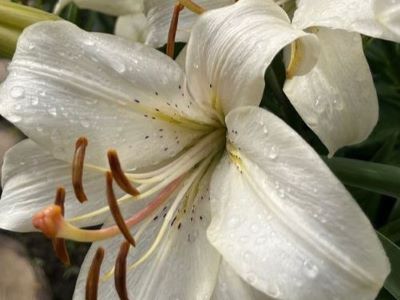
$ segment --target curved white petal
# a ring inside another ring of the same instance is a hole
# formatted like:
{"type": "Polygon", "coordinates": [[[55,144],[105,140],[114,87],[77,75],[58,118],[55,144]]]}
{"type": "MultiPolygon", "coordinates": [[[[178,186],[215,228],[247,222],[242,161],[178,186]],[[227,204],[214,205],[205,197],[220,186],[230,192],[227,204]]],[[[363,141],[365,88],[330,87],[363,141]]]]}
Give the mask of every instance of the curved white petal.
{"type": "Polygon", "coordinates": [[[302,76],[298,76],[285,81],[284,91],[293,105],[306,123],[319,137],[329,150],[332,156],[335,151],[343,146],[359,143],[366,139],[377,123],[379,107],[376,92],[370,70],[364,54],[360,35],[356,33],[351,33],[341,30],[332,30],[321,27],[316,34],[321,42],[321,54],[318,62],[312,71],[302,76]]]}
{"type": "MultiPolygon", "coordinates": [[[[293,20],[293,24],[299,28],[304,29],[315,26],[321,26],[336,29],[341,29],[349,31],[353,31],[377,38],[386,39],[399,42],[400,37],[384,26],[373,12],[372,4],[373,0],[321,0],[317,1],[313,0],[298,0],[297,3],[298,8],[295,12],[293,20]]],[[[377,0],[379,3],[381,0],[377,0]]]]}
{"type": "Polygon", "coordinates": [[[65,6],[72,2],[74,2],[79,8],[92,10],[115,16],[117,16],[134,13],[141,12],[143,9],[143,0],[90,0],[59,0],[54,9],[54,13],[59,14],[65,6]]]}
{"type": "MultiPolygon", "coordinates": [[[[33,231],[32,220],[32,216],[43,208],[53,203],[57,187],[62,186],[66,189],[65,210],[65,217],[69,218],[92,211],[105,205],[106,201],[105,184],[105,177],[103,173],[97,171],[84,169],[84,188],[89,200],[86,203],[82,204],[75,198],[71,182],[71,165],[56,159],[47,151],[41,148],[31,140],[27,139],[17,144],[6,153],[2,171],[2,183],[3,191],[0,202],[0,227],[4,229],[16,231],[33,231]]],[[[83,226],[95,225],[104,222],[106,216],[102,216],[81,221],[78,225],[83,226]]]]}
{"type": "Polygon", "coordinates": [[[147,28],[148,26],[146,16],[142,13],[135,14],[131,14],[125,15],[118,17],[115,26],[114,33],[118,36],[124,37],[132,41],[135,41],[143,43],[147,34],[147,28]]]}
{"type": "Polygon", "coordinates": [[[299,30],[293,29],[285,12],[271,0],[249,0],[247,1],[240,1],[233,5],[205,13],[194,26],[188,46],[186,65],[189,89],[194,98],[204,106],[226,114],[235,107],[243,105],[258,105],[261,99],[264,88],[264,72],[274,57],[282,48],[296,40],[301,40],[306,54],[314,59],[304,59],[310,62],[309,70],[317,60],[317,53],[313,50],[317,49],[317,40],[314,36],[299,30]]]}
{"type": "Polygon", "coordinates": [[[380,22],[397,36],[396,42],[400,42],[400,0],[372,0],[373,10],[377,19],[380,22]]]}
{"type": "Polygon", "coordinates": [[[219,250],[223,257],[243,279],[266,294],[281,299],[374,299],[389,272],[390,267],[384,252],[370,223],[350,195],[313,150],[288,126],[281,120],[267,111],[253,107],[243,107],[231,112],[225,119],[229,130],[228,141],[232,146],[227,148],[236,148],[231,157],[226,155],[215,172],[210,186],[212,214],[212,221],[208,231],[209,240],[219,250]]]}
{"type": "MultiPolygon", "coordinates": [[[[160,47],[166,44],[172,15],[176,1],[177,0],[147,0],[145,3],[145,13],[148,19],[149,25],[149,31],[147,36],[146,43],[154,47],[160,47]]],[[[185,8],[180,14],[175,40],[177,42],[187,42],[193,25],[199,16],[185,8]]],[[[194,2],[207,10],[225,6],[234,3],[234,0],[199,0],[194,2]]]]}
{"type": "MultiPolygon", "coordinates": [[[[196,197],[197,204],[193,214],[189,207],[182,219],[177,218],[169,229],[156,251],[142,264],[135,269],[127,272],[127,285],[130,299],[152,299],[156,300],[173,299],[210,299],[217,278],[220,255],[207,241],[206,229],[210,221],[210,214],[208,188],[209,179],[204,181],[196,197]]],[[[74,299],[84,299],[86,276],[92,259],[97,247],[101,246],[105,248],[105,260],[102,266],[102,275],[114,266],[116,256],[122,239],[118,237],[108,241],[94,243],[89,252],[81,269],[74,295],[74,299]]],[[[129,251],[128,266],[139,259],[152,244],[163,221],[163,216],[169,207],[158,212],[156,220],[152,219],[150,224],[136,240],[137,246],[129,251]]],[[[118,299],[114,286],[113,278],[110,280],[99,284],[99,299],[118,299]]]]}
{"type": "Polygon", "coordinates": [[[192,105],[190,97],[183,94],[184,80],[184,73],[174,61],[152,48],[111,35],[88,33],[69,23],[60,21],[38,23],[26,30],[19,39],[17,50],[9,67],[9,75],[0,89],[0,113],[18,127],[28,136],[43,147],[52,151],[58,159],[71,160],[76,139],[81,136],[86,136],[90,142],[87,151],[88,162],[97,165],[107,165],[106,152],[111,147],[117,149],[125,166],[131,168],[150,165],[173,156],[202,134],[201,130],[193,130],[191,126],[197,126],[191,119],[207,122],[207,117],[192,105]]]}
{"type": "Polygon", "coordinates": [[[185,46],[180,52],[176,58],[175,60],[178,64],[179,65],[183,68],[185,67],[187,52],[187,46],[185,46]]]}
{"type": "Polygon", "coordinates": [[[238,276],[226,261],[222,261],[220,265],[217,283],[214,289],[212,300],[244,300],[242,299],[251,300],[263,300],[272,299],[267,296],[254,288],[243,280],[239,275],[238,276]]]}

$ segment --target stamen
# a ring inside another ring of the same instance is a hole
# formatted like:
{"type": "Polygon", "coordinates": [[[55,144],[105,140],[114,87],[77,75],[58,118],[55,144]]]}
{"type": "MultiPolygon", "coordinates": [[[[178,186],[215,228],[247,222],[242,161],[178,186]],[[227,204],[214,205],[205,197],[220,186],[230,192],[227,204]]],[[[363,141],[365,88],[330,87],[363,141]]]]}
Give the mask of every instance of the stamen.
{"type": "Polygon", "coordinates": [[[115,285],[117,292],[121,300],[129,300],[128,295],[126,284],[126,266],[127,256],[129,251],[130,245],[128,242],[123,242],[125,243],[122,243],[116,260],[114,277],[115,285]]]}
{"type": "Polygon", "coordinates": [[[94,257],[91,264],[88,275],[86,283],[86,295],[85,299],[88,300],[97,300],[97,295],[99,279],[99,275],[101,266],[104,256],[104,249],[100,247],[101,248],[98,248],[94,257]]]}
{"type": "Polygon", "coordinates": [[[166,54],[172,58],[173,59],[174,58],[174,54],[175,40],[176,35],[180,12],[183,10],[184,6],[178,2],[174,7],[173,13],[168,34],[168,39],[167,43],[166,54]]]}
{"type": "MultiPolygon", "coordinates": [[[[53,238],[52,241],[53,248],[54,250],[56,255],[64,265],[69,266],[70,264],[70,260],[68,252],[66,245],[65,240],[61,238],[53,238]]],[[[61,215],[64,216],[64,211],[65,211],[64,207],[65,197],[65,190],[63,187],[59,187],[61,188],[58,188],[56,194],[55,203],[53,203],[61,208],[61,215]]]]}
{"type": "MultiPolygon", "coordinates": [[[[55,205],[52,205],[37,213],[33,218],[33,225],[40,230],[47,236],[51,238],[60,237],[81,242],[90,242],[102,240],[116,236],[121,232],[119,227],[115,225],[110,227],[97,230],[80,229],[80,228],[74,226],[62,217],[60,207],[55,205]]],[[[127,227],[129,228],[139,223],[144,220],[149,216],[167,200],[179,186],[183,179],[185,174],[172,182],[151,202],[147,206],[125,221],[127,227]]]]}
{"type": "Polygon", "coordinates": [[[137,189],[132,185],[122,170],[120,162],[116,150],[109,150],[107,156],[108,154],[108,158],[111,171],[113,176],[115,180],[122,190],[123,190],[127,193],[133,196],[135,196],[139,195],[139,193],[137,189]]]}
{"type": "Polygon", "coordinates": [[[78,200],[82,203],[87,201],[87,197],[84,191],[83,184],[83,171],[85,154],[88,143],[87,139],[84,137],[80,137],[76,142],[75,151],[72,166],[72,183],[74,190],[75,195],[78,200]]]}
{"type": "Polygon", "coordinates": [[[181,4],[193,12],[197,14],[201,14],[205,12],[205,9],[195,3],[190,0],[179,0],[180,5],[181,4]]]}
{"type": "Polygon", "coordinates": [[[135,241],[130,232],[125,222],[121,213],[112,187],[113,179],[111,172],[107,172],[106,175],[107,197],[111,213],[118,227],[125,238],[129,243],[135,247],[136,245],[135,241]]]}

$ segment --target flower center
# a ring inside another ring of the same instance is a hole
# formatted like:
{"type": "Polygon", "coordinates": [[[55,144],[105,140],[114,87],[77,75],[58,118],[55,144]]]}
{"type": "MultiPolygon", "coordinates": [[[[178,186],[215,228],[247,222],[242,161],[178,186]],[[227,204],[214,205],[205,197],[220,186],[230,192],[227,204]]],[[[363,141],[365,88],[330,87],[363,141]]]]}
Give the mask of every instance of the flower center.
{"type": "MultiPolygon", "coordinates": [[[[55,203],[35,214],[32,221],[33,225],[53,240],[54,249],[57,255],[65,264],[70,263],[64,240],[66,239],[83,242],[91,242],[107,239],[122,234],[130,246],[135,247],[136,243],[140,241],[140,236],[153,220],[164,218],[162,224],[157,235],[152,244],[142,256],[128,268],[132,270],[148,259],[157,247],[169,228],[174,226],[179,230],[181,226],[180,221],[190,209],[195,207],[198,187],[205,174],[212,171],[225,146],[225,128],[219,128],[199,139],[196,143],[184,150],[171,161],[155,169],[145,172],[124,172],[116,150],[112,149],[108,151],[109,170],[96,167],[85,164],[85,153],[89,143],[85,137],[77,139],[74,158],[72,164],[72,185],[77,199],[81,202],[90,201],[84,190],[83,173],[86,168],[94,168],[104,171],[106,180],[106,197],[109,205],[86,214],[78,216],[68,220],[64,218],[64,205],[65,191],[62,187],[57,190],[55,203]],[[110,212],[116,224],[96,230],[77,228],[74,223],[110,212]],[[141,209],[138,210],[125,220],[120,209],[128,209],[128,204],[133,204],[140,201],[144,202],[141,209]],[[126,194],[117,199],[113,187],[114,181],[126,194]],[[139,226],[134,237],[130,232],[133,226],[139,226]]],[[[93,286],[90,280],[94,280],[99,277],[91,274],[88,279],[88,286],[93,286]]],[[[105,278],[116,275],[116,269],[108,272],[105,278]]],[[[119,282],[120,292],[123,293],[123,284],[119,282]]],[[[97,272],[95,266],[92,272],[97,272]]],[[[95,260],[99,264],[100,259],[95,260]]]]}

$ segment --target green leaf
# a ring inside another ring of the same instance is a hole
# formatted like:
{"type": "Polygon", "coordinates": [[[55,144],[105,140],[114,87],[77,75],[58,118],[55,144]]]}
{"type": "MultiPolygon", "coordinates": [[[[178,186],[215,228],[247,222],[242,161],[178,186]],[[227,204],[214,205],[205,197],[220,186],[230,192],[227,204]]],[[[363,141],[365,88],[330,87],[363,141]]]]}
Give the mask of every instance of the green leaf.
{"type": "Polygon", "coordinates": [[[387,224],[379,230],[381,233],[389,239],[395,242],[400,241],[400,219],[393,221],[388,224],[387,224]]]}
{"type": "Polygon", "coordinates": [[[384,287],[398,300],[400,299],[400,248],[385,236],[379,232],[377,232],[380,239],[388,257],[390,261],[391,267],[391,272],[385,282],[384,287]]]}
{"type": "Polygon", "coordinates": [[[331,170],[344,184],[383,194],[397,198],[400,197],[400,168],[388,165],[377,163],[363,161],[354,159],[342,158],[332,158],[322,157],[331,170]]]}

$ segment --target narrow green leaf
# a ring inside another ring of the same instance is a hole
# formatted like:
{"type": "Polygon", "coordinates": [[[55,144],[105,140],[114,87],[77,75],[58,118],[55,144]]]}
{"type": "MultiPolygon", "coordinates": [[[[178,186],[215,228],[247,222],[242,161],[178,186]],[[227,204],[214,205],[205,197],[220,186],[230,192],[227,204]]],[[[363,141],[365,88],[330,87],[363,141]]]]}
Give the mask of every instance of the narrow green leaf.
{"type": "Polygon", "coordinates": [[[391,240],[395,242],[400,241],[400,219],[396,220],[387,224],[378,230],[382,233],[382,234],[391,240]]]}
{"type": "Polygon", "coordinates": [[[380,239],[388,257],[390,261],[391,267],[391,272],[385,282],[384,287],[398,300],[400,299],[400,248],[385,236],[379,232],[377,232],[380,239]]]}
{"type": "Polygon", "coordinates": [[[400,197],[400,168],[388,165],[346,158],[332,158],[322,157],[331,170],[344,184],[383,194],[397,198],[400,197]]]}

